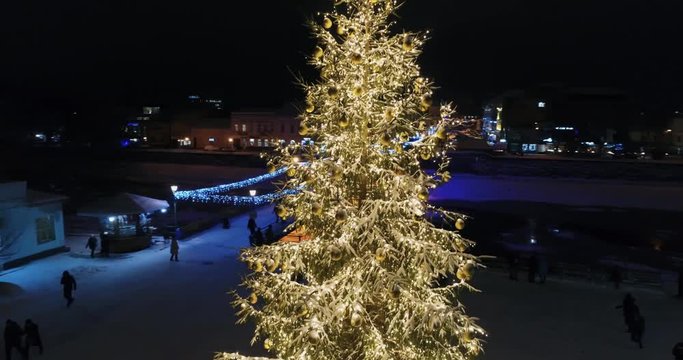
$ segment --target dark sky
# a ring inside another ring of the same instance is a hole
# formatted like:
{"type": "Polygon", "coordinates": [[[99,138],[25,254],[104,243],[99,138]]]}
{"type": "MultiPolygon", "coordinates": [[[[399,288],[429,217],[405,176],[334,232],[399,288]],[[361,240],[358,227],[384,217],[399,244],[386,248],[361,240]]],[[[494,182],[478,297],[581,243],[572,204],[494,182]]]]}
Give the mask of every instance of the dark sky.
{"type": "MultiPolygon", "coordinates": [[[[300,97],[288,67],[297,72],[308,71],[303,58],[314,45],[302,23],[315,11],[328,9],[332,0],[272,0],[250,1],[218,0],[168,1],[72,0],[68,1],[29,0],[4,2],[0,10],[1,54],[0,59],[0,94],[5,100],[19,98],[25,101],[67,103],[77,105],[86,101],[108,103],[162,102],[170,95],[206,92],[224,96],[233,107],[266,105],[300,97]]],[[[683,0],[409,0],[402,10],[399,29],[432,29],[433,37],[422,59],[423,72],[435,79],[443,95],[464,102],[474,102],[506,89],[524,87],[544,82],[563,82],[576,85],[625,87],[652,106],[679,103],[683,76],[681,41],[683,33],[683,0]]]]}

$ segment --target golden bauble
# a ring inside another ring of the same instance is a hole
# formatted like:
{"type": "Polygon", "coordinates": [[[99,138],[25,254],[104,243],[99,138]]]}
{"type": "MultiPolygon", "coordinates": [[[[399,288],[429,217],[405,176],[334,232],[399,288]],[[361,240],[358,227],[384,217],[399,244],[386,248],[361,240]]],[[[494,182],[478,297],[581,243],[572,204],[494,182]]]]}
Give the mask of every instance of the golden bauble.
{"type": "Polygon", "coordinates": [[[418,194],[418,198],[423,201],[427,201],[429,197],[429,193],[427,189],[423,188],[423,190],[422,188],[418,194]]]}
{"type": "Polygon", "coordinates": [[[342,253],[341,249],[335,245],[331,245],[328,247],[328,251],[332,260],[337,261],[341,259],[343,254],[342,253]]]}
{"type": "Polygon", "coordinates": [[[269,260],[266,260],[265,265],[268,272],[273,272],[277,268],[278,264],[275,260],[271,259],[267,259],[269,260]]]}
{"type": "Polygon", "coordinates": [[[465,222],[462,218],[458,218],[455,223],[455,226],[457,230],[463,230],[465,226],[465,222]]]}
{"type": "Polygon", "coordinates": [[[466,342],[469,342],[473,340],[474,338],[471,332],[466,330],[466,331],[463,332],[462,337],[466,342]]]}
{"type": "Polygon", "coordinates": [[[409,137],[408,133],[406,132],[402,132],[400,133],[399,134],[399,139],[401,142],[405,142],[408,141],[409,137]]]}
{"type": "Polygon", "coordinates": [[[384,133],[381,138],[380,141],[380,142],[383,146],[388,147],[392,144],[392,139],[390,135],[386,133],[384,133]]]}
{"type": "Polygon", "coordinates": [[[323,57],[324,53],[323,49],[321,47],[317,46],[314,49],[313,53],[313,57],[317,60],[321,59],[323,57]]]}
{"type": "Polygon", "coordinates": [[[306,105],[306,109],[305,109],[307,113],[312,113],[315,109],[315,107],[313,103],[309,102],[306,105]]]}
{"type": "Polygon", "coordinates": [[[294,167],[289,167],[287,170],[287,176],[292,177],[294,177],[296,173],[296,168],[294,167]]]}
{"type": "Polygon", "coordinates": [[[285,217],[286,213],[286,211],[285,207],[281,205],[277,205],[275,211],[277,216],[278,216],[281,218],[285,217]]]}
{"type": "Polygon", "coordinates": [[[315,215],[321,215],[322,213],[322,205],[318,202],[314,202],[311,206],[311,212],[315,215]]]}
{"type": "Polygon", "coordinates": [[[308,134],[309,133],[309,129],[304,123],[300,124],[298,132],[301,136],[304,136],[308,134]]]}
{"type": "Polygon", "coordinates": [[[467,272],[464,268],[461,268],[457,270],[456,275],[459,280],[463,281],[467,281],[471,279],[471,274],[467,272]]]}
{"type": "Polygon", "coordinates": [[[357,65],[361,63],[362,61],[362,56],[358,53],[353,53],[351,56],[351,63],[355,65],[357,65]]]}
{"type": "Polygon", "coordinates": [[[456,248],[459,250],[457,251],[463,252],[467,250],[467,244],[463,241],[457,241],[456,244],[456,248]]]}
{"type": "Polygon", "coordinates": [[[249,296],[248,301],[252,304],[256,304],[258,300],[257,294],[253,293],[249,296]]]}
{"type": "Polygon", "coordinates": [[[273,341],[268,338],[266,338],[263,343],[264,349],[269,350],[273,345],[273,341]]]}
{"type": "Polygon", "coordinates": [[[420,157],[424,160],[429,160],[431,157],[431,153],[427,150],[420,152],[420,157]]]}
{"type": "Polygon", "coordinates": [[[363,86],[357,85],[359,86],[355,86],[352,91],[353,96],[355,96],[357,97],[362,95],[364,91],[364,90],[363,86]]]}
{"type": "Polygon", "coordinates": [[[338,222],[342,222],[346,220],[348,216],[347,213],[345,209],[339,209],[336,211],[335,218],[337,221],[338,222]]]}
{"type": "Polygon", "coordinates": [[[411,51],[414,47],[414,41],[413,36],[409,35],[405,35],[403,38],[402,42],[402,46],[403,50],[407,51],[411,51]]]}
{"type": "Polygon", "coordinates": [[[445,129],[443,128],[438,128],[435,134],[437,138],[441,140],[445,140],[447,137],[447,133],[445,129]]]}
{"type": "Polygon", "coordinates": [[[338,24],[337,27],[337,34],[340,35],[344,35],[346,31],[344,27],[342,25],[338,24]]]}
{"type": "Polygon", "coordinates": [[[274,173],[277,169],[275,165],[268,165],[268,172],[270,173],[274,173]]]}
{"type": "Polygon", "coordinates": [[[433,102],[431,95],[424,95],[421,99],[421,104],[422,106],[427,108],[431,107],[431,106],[433,102]]]}
{"type": "Polygon", "coordinates": [[[299,302],[296,307],[296,312],[298,316],[306,316],[308,313],[308,306],[303,302],[299,302]]]}
{"type": "Polygon", "coordinates": [[[382,262],[386,259],[387,254],[386,249],[382,248],[378,248],[375,253],[375,257],[376,261],[381,263],[382,262]]]}
{"type": "Polygon", "coordinates": [[[339,93],[339,90],[335,87],[332,87],[328,88],[328,96],[332,97],[336,97],[339,93]]]}
{"type": "Polygon", "coordinates": [[[256,261],[254,264],[254,271],[257,272],[262,272],[263,270],[263,265],[261,261],[256,261]]]}
{"type": "Polygon", "coordinates": [[[338,121],[339,126],[343,129],[348,127],[349,123],[349,121],[348,119],[344,117],[345,118],[340,118],[338,121]]]}
{"type": "Polygon", "coordinates": [[[323,28],[326,29],[330,29],[332,27],[333,23],[329,18],[325,17],[323,20],[323,28]]]}
{"type": "Polygon", "coordinates": [[[308,335],[311,342],[316,343],[321,340],[320,339],[321,335],[320,336],[320,331],[316,329],[313,329],[309,331],[308,335]]]}
{"type": "Polygon", "coordinates": [[[360,325],[362,319],[361,315],[356,312],[354,312],[351,316],[350,323],[351,321],[351,325],[355,327],[360,325]]]}

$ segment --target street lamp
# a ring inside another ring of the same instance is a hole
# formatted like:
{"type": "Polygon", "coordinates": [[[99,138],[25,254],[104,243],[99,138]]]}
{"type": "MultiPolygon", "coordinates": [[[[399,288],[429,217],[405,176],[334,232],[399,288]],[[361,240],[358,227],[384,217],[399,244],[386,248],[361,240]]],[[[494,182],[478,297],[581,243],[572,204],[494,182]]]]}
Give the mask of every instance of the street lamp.
{"type": "Polygon", "coordinates": [[[252,189],[253,190],[249,190],[249,195],[252,196],[252,197],[256,195],[256,190],[252,189]]]}
{"type": "Polygon", "coordinates": [[[173,194],[173,198],[174,214],[174,227],[177,227],[177,209],[176,205],[177,201],[176,200],[175,194],[178,189],[178,187],[177,185],[173,185],[170,187],[173,194]]]}

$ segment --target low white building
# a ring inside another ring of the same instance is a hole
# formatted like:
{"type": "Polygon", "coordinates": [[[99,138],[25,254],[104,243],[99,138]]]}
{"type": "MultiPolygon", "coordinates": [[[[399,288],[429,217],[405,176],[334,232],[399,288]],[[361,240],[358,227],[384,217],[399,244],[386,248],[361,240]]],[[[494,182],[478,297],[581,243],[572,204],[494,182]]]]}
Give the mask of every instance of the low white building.
{"type": "Polygon", "coordinates": [[[66,197],[58,195],[28,190],[25,182],[9,182],[0,184],[0,265],[5,269],[21,265],[32,260],[68,250],[65,246],[65,242],[62,206],[62,202],[66,197]]]}

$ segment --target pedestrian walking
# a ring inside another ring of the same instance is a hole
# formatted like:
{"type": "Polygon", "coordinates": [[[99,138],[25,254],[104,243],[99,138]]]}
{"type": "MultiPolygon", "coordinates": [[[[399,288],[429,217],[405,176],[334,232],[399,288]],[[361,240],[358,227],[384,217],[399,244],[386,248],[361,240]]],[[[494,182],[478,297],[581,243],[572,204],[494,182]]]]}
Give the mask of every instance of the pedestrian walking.
{"type": "Polygon", "coordinates": [[[257,225],[255,219],[252,217],[250,217],[248,221],[248,222],[247,226],[250,231],[250,234],[254,234],[257,228],[257,225]]]}
{"type": "Polygon", "coordinates": [[[67,301],[67,307],[70,307],[74,300],[72,292],[77,289],[77,284],[75,279],[68,271],[64,271],[61,279],[61,283],[63,287],[63,292],[64,296],[67,301]]]}
{"type": "Polygon", "coordinates": [[[543,253],[538,256],[538,271],[539,283],[543,284],[545,283],[548,271],[548,262],[546,257],[543,253]]]}
{"type": "Polygon", "coordinates": [[[12,355],[12,351],[15,347],[22,357],[26,357],[22,345],[22,341],[23,331],[19,324],[9,318],[6,322],[4,333],[5,349],[6,359],[11,360],[12,355]]]}
{"type": "Polygon", "coordinates": [[[272,227],[272,225],[269,225],[266,230],[265,235],[266,243],[269,245],[273,243],[274,243],[275,239],[274,240],[274,235],[272,227]]]}
{"type": "Polygon", "coordinates": [[[24,347],[25,358],[28,359],[30,352],[30,348],[33,346],[37,346],[39,349],[39,354],[43,355],[43,346],[39,331],[38,325],[34,323],[30,318],[25,321],[24,332],[26,336],[25,341],[25,349],[24,347]]]}
{"type": "Polygon", "coordinates": [[[672,354],[674,355],[675,360],[683,360],[683,340],[682,340],[675,345],[672,350],[672,354]]]}
{"type": "Polygon", "coordinates": [[[638,343],[640,349],[643,349],[642,339],[645,328],[645,321],[644,317],[640,313],[640,312],[636,306],[631,331],[631,337],[632,341],[638,343]]]}
{"type": "Polygon", "coordinates": [[[508,259],[509,279],[517,282],[518,278],[518,273],[519,259],[516,253],[512,252],[511,251],[508,255],[508,259]]]}
{"type": "Polygon", "coordinates": [[[255,231],[254,236],[254,242],[256,246],[260,246],[264,244],[264,238],[263,233],[262,233],[260,228],[259,228],[255,231]]]}
{"type": "Polygon", "coordinates": [[[634,318],[635,313],[638,311],[635,302],[635,300],[631,294],[627,293],[623,299],[622,304],[614,307],[618,309],[621,308],[623,313],[624,321],[627,327],[627,332],[631,332],[632,330],[634,318]]]}
{"type": "Polygon", "coordinates": [[[528,281],[531,283],[535,283],[535,280],[538,268],[538,260],[536,254],[532,254],[528,261],[528,281]]]}
{"type": "Polygon", "coordinates": [[[94,236],[96,235],[91,235],[88,239],[87,241],[86,248],[90,249],[91,253],[91,257],[94,257],[94,254],[97,247],[97,238],[94,236]]]}
{"type": "Polygon", "coordinates": [[[170,252],[171,254],[170,261],[174,261],[178,262],[179,245],[177,240],[174,236],[171,241],[170,252]]]}

